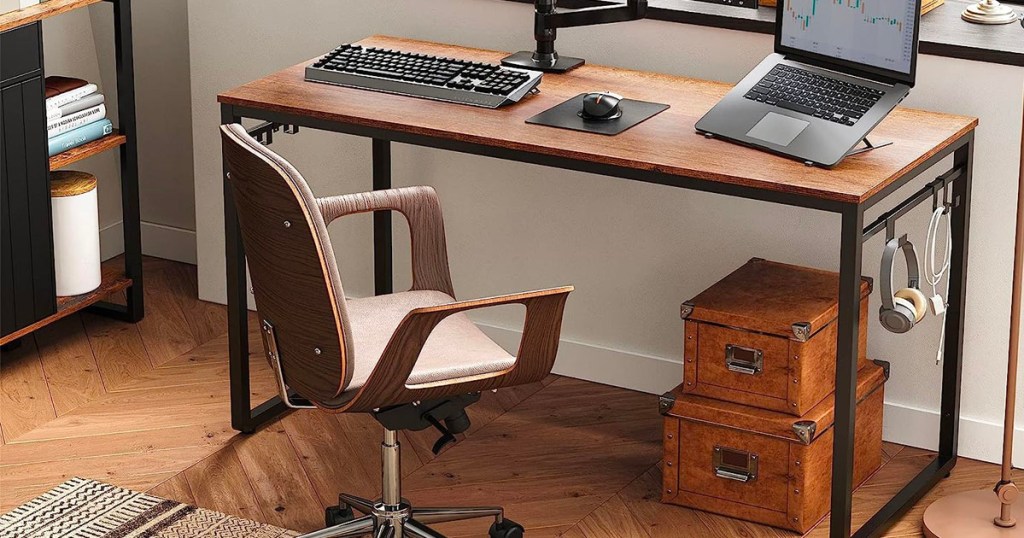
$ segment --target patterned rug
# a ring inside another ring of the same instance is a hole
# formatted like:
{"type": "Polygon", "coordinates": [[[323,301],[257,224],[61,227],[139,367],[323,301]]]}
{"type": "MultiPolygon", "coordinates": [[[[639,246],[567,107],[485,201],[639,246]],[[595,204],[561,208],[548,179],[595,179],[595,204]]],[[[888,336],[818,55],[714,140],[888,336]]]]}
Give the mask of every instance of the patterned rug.
{"type": "Polygon", "coordinates": [[[92,480],[73,478],[10,512],[0,515],[0,538],[281,538],[298,536],[296,532],[191,506],[128,490],[92,480]]]}

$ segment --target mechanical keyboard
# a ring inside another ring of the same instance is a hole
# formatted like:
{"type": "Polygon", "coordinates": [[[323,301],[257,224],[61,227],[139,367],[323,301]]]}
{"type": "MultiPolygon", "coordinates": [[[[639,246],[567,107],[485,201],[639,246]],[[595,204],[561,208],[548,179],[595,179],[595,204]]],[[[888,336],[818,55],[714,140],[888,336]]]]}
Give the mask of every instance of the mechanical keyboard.
{"type": "Polygon", "coordinates": [[[837,123],[852,126],[886,93],[883,91],[839,80],[787,65],[778,64],[744,96],[747,98],[837,123]]]}
{"type": "Polygon", "coordinates": [[[310,81],[490,108],[517,102],[537,87],[542,77],[542,73],[491,64],[348,44],[343,44],[316,61],[305,69],[305,80],[310,81]]]}

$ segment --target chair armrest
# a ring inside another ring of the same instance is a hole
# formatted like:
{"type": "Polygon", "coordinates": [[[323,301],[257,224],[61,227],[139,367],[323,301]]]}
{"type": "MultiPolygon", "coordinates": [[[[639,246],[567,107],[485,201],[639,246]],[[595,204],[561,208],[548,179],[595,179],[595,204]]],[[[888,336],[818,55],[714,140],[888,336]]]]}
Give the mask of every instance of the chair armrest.
{"type": "Polygon", "coordinates": [[[420,308],[411,311],[397,328],[378,363],[364,385],[346,407],[345,411],[369,411],[380,407],[524,384],[540,381],[550,373],[557,351],[565,302],[573,286],[562,287],[420,308]],[[523,304],[526,308],[523,333],[514,364],[506,371],[408,387],[406,383],[428,338],[436,326],[449,316],[466,311],[509,304],[523,304]]]}
{"type": "Polygon", "coordinates": [[[442,214],[439,201],[434,189],[428,186],[418,186],[318,198],[316,202],[324,221],[328,224],[337,218],[360,213],[390,210],[397,211],[405,217],[410,229],[412,252],[412,262],[413,290],[437,290],[454,297],[448,262],[442,214]]]}

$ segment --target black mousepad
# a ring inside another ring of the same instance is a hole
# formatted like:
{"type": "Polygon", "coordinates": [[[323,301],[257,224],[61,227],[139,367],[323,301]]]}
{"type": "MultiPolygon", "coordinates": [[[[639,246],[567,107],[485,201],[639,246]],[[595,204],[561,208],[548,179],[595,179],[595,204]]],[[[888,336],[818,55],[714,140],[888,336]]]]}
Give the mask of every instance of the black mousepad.
{"type": "Polygon", "coordinates": [[[582,93],[556,106],[542,112],[526,120],[526,123],[607,135],[616,135],[648,119],[669,108],[670,105],[627,99],[623,99],[620,104],[622,115],[616,119],[604,121],[585,120],[578,115],[583,105],[583,98],[588,94],[582,93]]]}

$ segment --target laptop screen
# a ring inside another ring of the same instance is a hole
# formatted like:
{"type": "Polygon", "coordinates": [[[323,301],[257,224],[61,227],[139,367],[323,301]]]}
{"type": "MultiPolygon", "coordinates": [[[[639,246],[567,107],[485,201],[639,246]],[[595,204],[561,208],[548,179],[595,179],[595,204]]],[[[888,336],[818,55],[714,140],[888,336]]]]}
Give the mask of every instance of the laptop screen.
{"type": "Polygon", "coordinates": [[[849,63],[875,67],[867,71],[881,70],[910,76],[912,82],[915,63],[920,0],[782,0],[780,7],[781,31],[777,38],[778,44],[787,49],[840,60],[849,63]]]}

